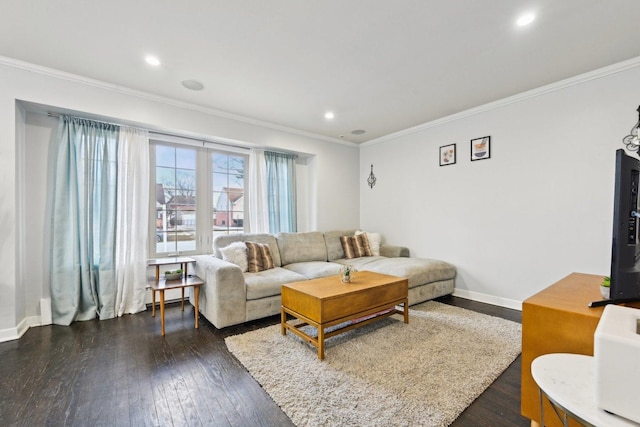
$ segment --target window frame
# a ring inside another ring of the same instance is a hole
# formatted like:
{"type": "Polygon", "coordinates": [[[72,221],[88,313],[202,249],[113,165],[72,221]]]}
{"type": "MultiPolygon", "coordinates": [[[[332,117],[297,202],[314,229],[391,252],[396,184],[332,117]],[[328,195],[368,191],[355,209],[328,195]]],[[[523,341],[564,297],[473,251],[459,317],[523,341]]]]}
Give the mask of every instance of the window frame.
{"type": "MultiPolygon", "coordinates": [[[[211,198],[210,206],[213,210],[213,202],[215,198],[215,193],[224,193],[216,190],[213,185],[216,174],[222,173],[215,170],[213,158],[215,154],[226,156],[229,158],[234,157],[239,157],[243,158],[243,170],[242,205],[242,209],[243,223],[241,232],[245,232],[247,226],[244,220],[247,216],[247,209],[248,205],[247,200],[247,177],[249,157],[238,153],[219,150],[212,150],[208,159],[208,164],[210,168],[208,172],[211,186],[208,190],[208,194],[211,198]]],[[[216,230],[214,227],[218,227],[221,225],[212,224],[212,233],[221,234],[239,234],[234,229],[232,232],[231,222],[234,221],[233,216],[227,216],[225,220],[224,228],[226,232],[221,229],[216,230]]],[[[226,183],[230,184],[231,164],[227,162],[227,167],[222,175],[226,175],[226,183]]],[[[227,210],[223,212],[233,214],[234,210],[230,209],[232,202],[230,198],[231,191],[227,191],[227,197],[228,203],[227,210]]],[[[232,189],[232,187],[227,186],[222,188],[232,189]]],[[[213,214],[212,219],[213,222],[213,214]]]]}
{"type": "MultiPolygon", "coordinates": [[[[231,147],[227,149],[222,149],[217,146],[206,146],[201,142],[197,145],[193,143],[180,143],[159,138],[150,138],[149,145],[150,172],[149,225],[148,249],[150,258],[157,258],[179,256],[186,256],[211,253],[214,233],[213,208],[213,154],[219,154],[244,158],[243,207],[243,212],[245,219],[247,216],[248,202],[247,202],[249,154],[244,150],[239,149],[235,150],[231,147]],[[156,218],[157,214],[156,205],[156,149],[158,145],[179,148],[192,149],[196,152],[195,205],[195,250],[179,250],[162,252],[158,251],[156,239],[156,218]]],[[[247,221],[243,221],[242,232],[246,232],[247,221]]],[[[220,234],[219,230],[216,234],[220,234]]]]}

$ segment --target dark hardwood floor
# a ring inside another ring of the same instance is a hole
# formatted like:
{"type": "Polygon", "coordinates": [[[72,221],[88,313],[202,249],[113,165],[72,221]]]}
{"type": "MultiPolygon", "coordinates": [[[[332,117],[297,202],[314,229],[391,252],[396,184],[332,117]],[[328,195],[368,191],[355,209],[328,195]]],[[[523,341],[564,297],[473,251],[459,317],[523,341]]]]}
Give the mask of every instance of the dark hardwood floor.
{"type": "MultiPolygon", "coordinates": [[[[202,425],[227,426],[292,426],[288,418],[227,350],[224,341],[225,337],[277,323],[278,316],[220,330],[215,328],[201,317],[200,330],[193,329],[193,309],[190,305],[182,312],[179,304],[171,304],[166,311],[166,337],[160,336],[160,321],[148,312],[107,321],[76,322],[70,326],[43,326],[29,329],[21,339],[0,344],[0,426],[198,426],[202,425]]],[[[453,426],[529,426],[529,421],[520,416],[520,357],[454,422],[453,426]]],[[[443,297],[438,301],[520,322],[521,312],[452,297],[443,297]]]]}
{"type": "MultiPolygon", "coordinates": [[[[476,399],[458,418],[451,426],[456,427],[489,426],[494,427],[520,426],[527,427],[531,425],[530,420],[520,415],[521,356],[518,357],[485,392],[476,399]]],[[[450,296],[435,299],[437,301],[521,323],[522,313],[518,311],[450,296]]]]}

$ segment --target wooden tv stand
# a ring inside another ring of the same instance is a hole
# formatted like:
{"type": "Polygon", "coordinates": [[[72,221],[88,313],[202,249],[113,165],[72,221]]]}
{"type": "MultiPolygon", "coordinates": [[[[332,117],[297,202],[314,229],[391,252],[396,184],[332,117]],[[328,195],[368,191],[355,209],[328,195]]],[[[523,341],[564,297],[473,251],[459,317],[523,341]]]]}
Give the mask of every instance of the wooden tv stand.
{"type": "MultiPolygon", "coordinates": [[[[604,309],[604,307],[588,308],[589,302],[602,299],[599,286],[603,276],[578,273],[573,273],[524,301],[522,309],[522,362],[521,385],[521,414],[531,420],[532,426],[538,426],[540,418],[539,397],[539,390],[531,374],[531,363],[538,356],[551,353],[570,353],[588,355],[593,355],[595,330],[604,309]]],[[[560,421],[554,416],[545,416],[545,426],[561,426],[560,421]]],[[[553,415],[553,408],[545,401],[544,413],[553,415]]],[[[640,303],[625,304],[632,307],[640,308],[640,303]]],[[[571,420],[570,425],[580,425],[571,420]]]]}

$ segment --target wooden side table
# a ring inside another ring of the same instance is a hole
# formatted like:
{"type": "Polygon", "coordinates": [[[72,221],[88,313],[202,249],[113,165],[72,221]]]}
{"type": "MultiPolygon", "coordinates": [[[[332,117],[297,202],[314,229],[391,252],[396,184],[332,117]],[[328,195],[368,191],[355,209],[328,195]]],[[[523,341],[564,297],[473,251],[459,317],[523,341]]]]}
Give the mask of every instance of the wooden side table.
{"type": "MultiPolygon", "coordinates": [[[[160,279],[160,266],[165,265],[179,264],[183,272],[183,277],[188,277],[188,264],[195,262],[195,259],[188,257],[167,257],[165,258],[160,258],[150,259],[146,262],[148,266],[155,266],[155,280],[157,283],[160,279]]],[[[152,290],[152,316],[155,317],[156,295],[156,290],[152,290]]],[[[184,312],[184,287],[181,288],[182,296],[182,309],[184,312]]],[[[152,287],[150,281],[149,286],[152,287]]]]}
{"type": "Polygon", "coordinates": [[[163,265],[179,264],[183,270],[184,276],[188,276],[187,268],[189,263],[195,262],[195,259],[188,257],[168,257],[164,258],[160,258],[150,259],[146,262],[148,266],[155,266],[155,276],[156,280],[160,280],[160,266],[163,265]]]}
{"type": "MultiPolygon", "coordinates": [[[[205,283],[202,279],[196,276],[192,276],[190,277],[182,277],[181,279],[171,280],[160,279],[149,283],[155,300],[155,292],[159,292],[160,296],[160,306],[161,328],[161,332],[164,337],[165,333],[165,290],[178,289],[178,288],[182,289],[183,293],[182,309],[184,310],[184,288],[193,287],[194,291],[195,309],[195,328],[198,329],[199,325],[199,309],[198,305],[199,295],[199,288],[205,283]]],[[[153,314],[155,317],[155,309],[153,314]]]]}

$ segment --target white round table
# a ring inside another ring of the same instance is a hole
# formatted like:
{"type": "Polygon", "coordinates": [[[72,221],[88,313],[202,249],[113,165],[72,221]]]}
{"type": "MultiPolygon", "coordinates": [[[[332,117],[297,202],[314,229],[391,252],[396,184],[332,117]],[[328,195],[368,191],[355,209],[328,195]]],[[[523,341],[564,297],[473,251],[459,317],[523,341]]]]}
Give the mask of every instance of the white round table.
{"type": "Polygon", "coordinates": [[[533,378],[540,389],[540,396],[541,426],[544,426],[543,396],[547,397],[554,407],[561,409],[565,414],[564,418],[556,411],[562,422],[566,426],[570,417],[587,426],[606,427],[638,427],[640,424],[607,412],[598,408],[595,401],[595,395],[594,358],[590,356],[558,353],[544,355],[537,358],[532,362],[531,369],[533,378]]]}

